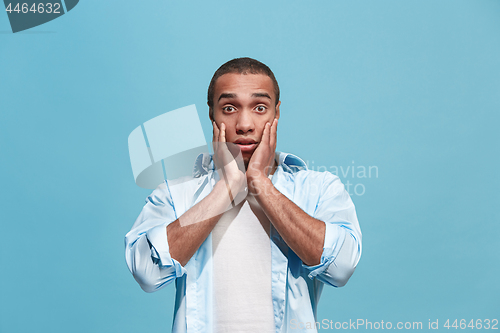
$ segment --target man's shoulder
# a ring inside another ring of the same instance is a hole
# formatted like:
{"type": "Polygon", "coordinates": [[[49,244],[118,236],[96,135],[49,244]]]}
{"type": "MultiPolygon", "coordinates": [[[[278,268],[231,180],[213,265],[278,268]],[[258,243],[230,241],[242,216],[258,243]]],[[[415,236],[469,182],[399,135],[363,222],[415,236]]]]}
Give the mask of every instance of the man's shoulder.
{"type": "Polygon", "coordinates": [[[303,188],[308,188],[312,187],[316,189],[325,189],[331,187],[344,187],[339,177],[327,171],[321,171],[323,172],[307,169],[304,170],[301,170],[295,173],[293,177],[293,181],[294,185],[303,188]]]}
{"type": "MultiPolygon", "coordinates": [[[[301,181],[319,183],[331,183],[339,180],[339,177],[327,171],[322,172],[309,169],[307,163],[301,158],[293,153],[281,152],[276,152],[275,159],[279,167],[281,167],[283,174],[287,175],[287,180],[294,182],[301,181]]],[[[187,177],[181,180],[169,181],[169,185],[180,185],[179,188],[186,188],[195,187],[199,184],[203,183],[204,178],[208,176],[210,172],[214,170],[214,165],[211,154],[203,153],[199,155],[194,164],[192,177],[187,177]]]]}
{"type": "Polygon", "coordinates": [[[307,164],[299,157],[298,156],[291,153],[281,152],[276,152],[275,159],[279,167],[281,165],[285,172],[286,171],[294,173],[301,171],[309,170],[308,169],[307,164]]]}
{"type": "Polygon", "coordinates": [[[201,179],[188,176],[171,180],[165,180],[160,184],[156,188],[148,197],[146,200],[148,201],[160,203],[164,204],[172,200],[172,195],[177,196],[182,196],[190,192],[194,192],[197,186],[198,186],[201,179]]]}
{"type": "Polygon", "coordinates": [[[333,181],[340,178],[339,177],[327,171],[318,171],[309,169],[306,162],[296,155],[289,153],[277,152],[277,159],[278,165],[281,165],[285,171],[288,171],[293,173],[297,176],[319,181],[322,180],[329,181],[333,181]]]}

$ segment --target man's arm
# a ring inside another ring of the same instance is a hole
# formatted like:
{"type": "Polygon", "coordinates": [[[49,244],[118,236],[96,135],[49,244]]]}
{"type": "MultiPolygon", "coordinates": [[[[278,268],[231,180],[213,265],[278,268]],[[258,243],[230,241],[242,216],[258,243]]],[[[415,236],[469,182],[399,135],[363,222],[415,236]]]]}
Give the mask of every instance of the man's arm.
{"type": "MultiPolygon", "coordinates": [[[[148,198],[147,202],[132,229],[125,237],[126,259],[129,269],[143,290],[150,292],[156,291],[185,273],[184,267],[208,236],[233,199],[245,185],[246,177],[239,169],[236,162],[224,144],[219,144],[214,157],[219,170],[224,170],[225,179],[217,182],[212,190],[207,196],[176,219],[170,193],[164,184],[160,185],[148,198]]],[[[225,125],[219,130],[215,125],[214,130],[214,141],[220,141],[225,142],[225,125]]]]}
{"type": "Polygon", "coordinates": [[[268,170],[274,167],[274,158],[276,146],[278,120],[274,119],[272,124],[266,124],[262,135],[261,142],[250,160],[248,169],[246,174],[249,192],[253,194],[271,222],[288,245],[299,257],[306,265],[314,265],[319,264],[323,250],[323,246],[325,233],[325,223],[314,218],[309,215],[275,188],[268,176],[268,170]]]}
{"type": "Polygon", "coordinates": [[[290,248],[297,254],[304,264],[311,266],[316,265],[320,263],[322,254],[326,227],[324,222],[314,218],[309,215],[275,188],[270,179],[266,177],[253,179],[254,195],[260,205],[275,228],[290,248]]]}
{"type": "Polygon", "coordinates": [[[143,208],[132,228],[125,236],[125,256],[127,265],[130,271],[143,290],[147,292],[153,292],[162,288],[187,272],[175,259],[171,258],[165,233],[165,227],[176,219],[174,207],[168,187],[163,182],[149,195],[143,208]]]}
{"type": "Polygon", "coordinates": [[[247,173],[248,191],[254,195],[275,228],[287,244],[298,256],[310,272],[309,277],[317,277],[324,282],[339,287],[345,284],[354,271],[361,253],[361,235],[353,204],[338,177],[332,176],[327,179],[324,185],[324,190],[316,211],[315,218],[309,215],[275,188],[271,181],[267,176],[267,170],[270,169],[276,146],[277,118],[272,123],[266,125],[261,142],[251,159],[247,173]]]}
{"type": "Polygon", "coordinates": [[[361,236],[354,206],[338,177],[327,175],[324,180],[322,193],[313,218],[275,188],[271,181],[267,177],[253,182],[256,198],[273,225],[286,243],[297,255],[302,261],[305,269],[309,271],[309,276],[336,287],[345,285],[353,273],[359,260],[361,252],[361,236]]]}
{"type": "Polygon", "coordinates": [[[205,240],[224,212],[230,204],[227,187],[224,181],[218,181],[208,195],[177,219],[175,219],[173,205],[169,193],[165,184],[160,185],[148,198],[147,202],[132,229],[125,237],[126,259],[130,271],[143,290],[147,292],[152,292],[160,289],[185,273],[184,267],[191,257],[205,240]]]}
{"type": "Polygon", "coordinates": [[[234,198],[242,189],[246,182],[246,178],[244,174],[238,167],[226,144],[225,132],[226,128],[222,122],[220,130],[214,121],[213,124],[214,160],[217,167],[223,174],[220,181],[217,182],[210,194],[186,212],[177,220],[167,226],[167,230],[168,240],[171,256],[180,262],[184,266],[194,254],[205,240],[213,229],[226,209],[234,198]]]}
{"type": "Polygon", "coordinates": [[[203,199],[187,211],[178,219],[167,226],[166,230],[171,257],[177,260],[184,267],[205,240],[213,229],[226,209],[230,204],[231,201],[228,195],[228,190],[224,181],[218,181],[215,185],[212,191],[203,199]]]}

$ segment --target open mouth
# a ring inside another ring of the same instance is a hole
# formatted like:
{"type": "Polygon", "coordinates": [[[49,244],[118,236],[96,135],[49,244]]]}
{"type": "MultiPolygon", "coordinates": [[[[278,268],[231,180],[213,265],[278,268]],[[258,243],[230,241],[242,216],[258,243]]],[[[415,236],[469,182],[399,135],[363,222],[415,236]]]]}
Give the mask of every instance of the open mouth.
{"type": "Polygon", "coordinates": [[[257,143],[253,141],[236,141],[235,143],[241,149],[242,153],[249,152],[253,151],[256,147],[257,145],[257,143]]]}

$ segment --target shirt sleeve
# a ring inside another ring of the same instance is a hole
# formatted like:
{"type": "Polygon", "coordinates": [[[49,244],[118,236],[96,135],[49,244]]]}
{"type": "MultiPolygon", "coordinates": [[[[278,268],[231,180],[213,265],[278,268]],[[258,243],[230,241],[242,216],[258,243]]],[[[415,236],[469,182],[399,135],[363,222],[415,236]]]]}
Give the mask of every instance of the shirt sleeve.
{"type": "Polygon", "coordinates": [[[324,283],[337,287],[341,287],[345,285],[353,273],[360,258],[362,249],[361,240],[362,236],[357,217],[354,204],[339,178],[329,173],[325,173],[322,189],[319,198],[313,217],[324,222],[326,226],[322,257],[320,264],[313,266],[302,265],[309,271],[308,277],[312,278],[316,278],[324,283]]]}
{"type": "Polygon", "coordinates": [[[144,291],[149,292],[153,292],[160,289],[182,275],[186,273],[186,269],[177,261],[170,256],[166,229],[167,225],[176,220],[175,212],[170,195],[164,182],[146,199],[146,203],[132,228],[125,236],[125,254],[127,265],[136,280],[144,291]]]}

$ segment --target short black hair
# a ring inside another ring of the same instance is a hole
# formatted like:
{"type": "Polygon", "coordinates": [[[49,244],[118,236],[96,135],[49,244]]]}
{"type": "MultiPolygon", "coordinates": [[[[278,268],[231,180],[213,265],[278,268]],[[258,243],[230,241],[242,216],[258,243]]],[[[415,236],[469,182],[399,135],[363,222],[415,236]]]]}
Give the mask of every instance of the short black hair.
{"type": "Polygon", "coordinates": [[[261,74],[269,76],[273,82],[276,101],[276,106],[279,101],[280,92],[278,84],[274,74],[268,66],[257,60],[247,57],[243,57],[241,58],[236,58],[229,61],[220,66],[214,74],[209,85],[207,96],[207,101],[209,108],[209,115],[211,120],[213,120],[214,92],[217,79],[223,75],[228,73],[251,74],[261,74]]]}

